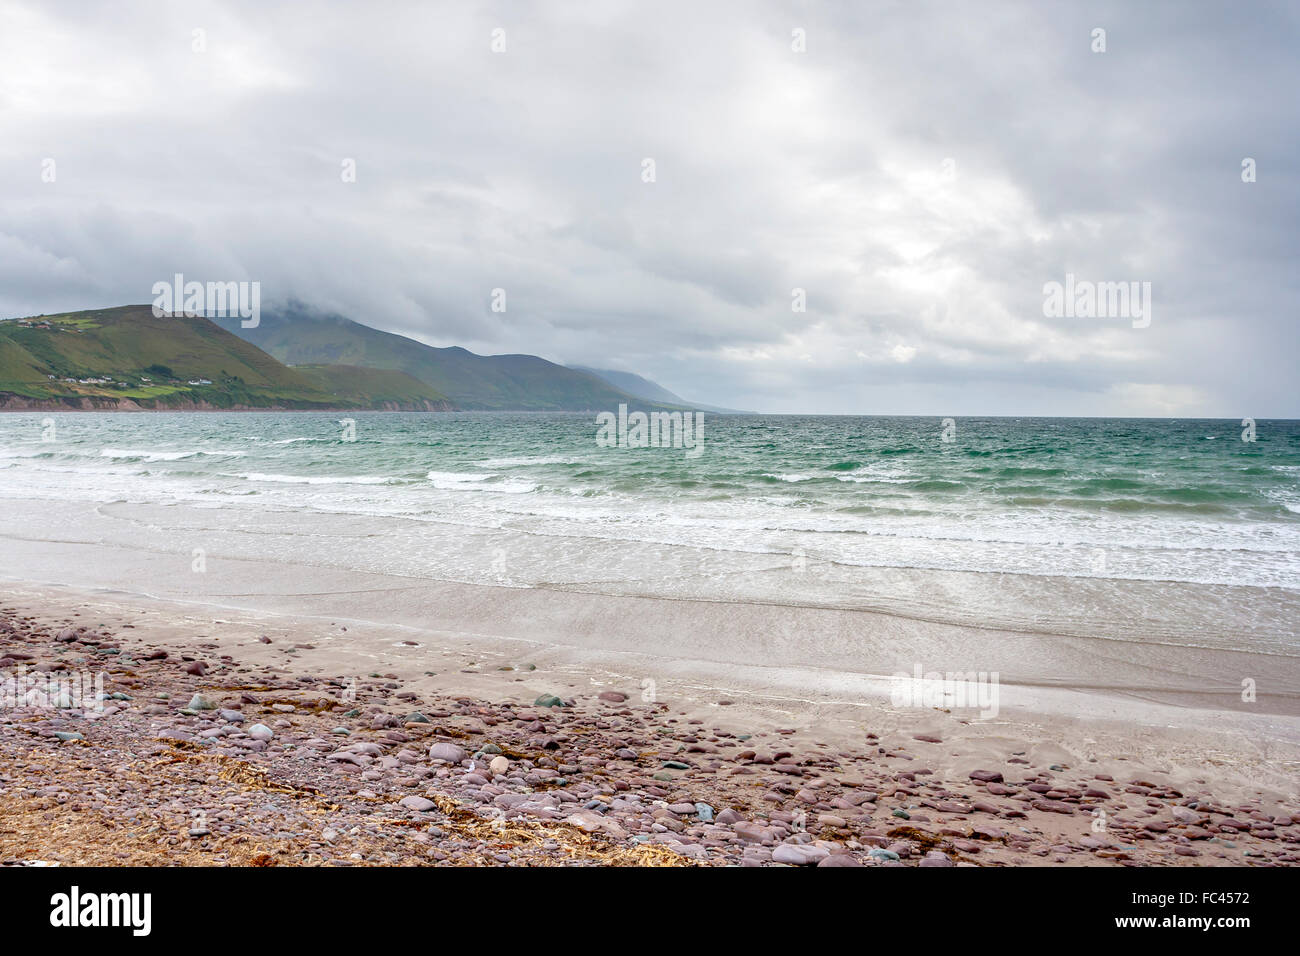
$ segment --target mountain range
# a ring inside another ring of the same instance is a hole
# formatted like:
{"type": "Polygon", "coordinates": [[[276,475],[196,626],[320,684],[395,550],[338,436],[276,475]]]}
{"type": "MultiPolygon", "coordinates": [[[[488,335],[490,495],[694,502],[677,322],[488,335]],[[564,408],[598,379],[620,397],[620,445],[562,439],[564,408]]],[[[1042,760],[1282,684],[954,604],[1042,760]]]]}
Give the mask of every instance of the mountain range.
{"type": "Polygon", "coordinates": [[[263,315],[257,327],[244,329],[239,318],[154,315],[150,305],[138,305],[0,321],[0,408],[229,408],[577,411],[616,410],[621,403],[646,410],[699,408],[651,381],[632,373],[563,366],[532,355],[479,355],[458,347],[438,348],[338,316],[324,316],[299,306],[263,315]]]}
{"type": "MultiPolygon", "coordinates": [[[[605,410],[641,397],[591,373],[562,366],[533,355],[517,354],[482,356],[457,346],[437,348],[394,333],[385,332],[336,315],[321,315],[294,305],[281,311],[263,315],[257,328],[244,329],[238,318],[221,318],[213,321],[290,366],[330,366],[342,364],[404,372],[446,396],[456,409],[468,410],[605,410]]],[[[652,398],[637,403],[671,404],[652,398]]]]}

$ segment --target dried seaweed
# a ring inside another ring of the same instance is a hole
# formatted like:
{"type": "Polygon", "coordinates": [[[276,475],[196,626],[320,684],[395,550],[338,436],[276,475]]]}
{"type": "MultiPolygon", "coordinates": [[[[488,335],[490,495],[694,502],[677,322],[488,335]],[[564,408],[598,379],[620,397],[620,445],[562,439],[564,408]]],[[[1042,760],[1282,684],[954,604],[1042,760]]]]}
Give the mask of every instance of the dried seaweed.
{"type": "Polygon", "coordinates": [[[485,852],[522,847],[539,847],[545,843],[553,843],[570,862],[622,867],[689,867],[703,865],[661,844],[648,844],[623,845],[603,835],[589,833],[574,825],[558,821],[537,821],[488,819],[442,794],[430,798],[446,818],[437,824],[442,829],[459,837],[478,842],[485,852]]]}
{"type": "Polygon", "coordinates": [[[176,741],[175,744],[187,744],[187,749],[173,749],[154,763],[155,767],[178,763],[201,763],[210,761],[219,763],[218,777],[222,780],[250,788],[315,800],[329,810],[337,809],[336,805],[319,800],[319,791],[310,787],[299,787],[273,781],[265,770],[243,761],[221,754],[187,751],[195,745],[185,741],[176,741]]]}

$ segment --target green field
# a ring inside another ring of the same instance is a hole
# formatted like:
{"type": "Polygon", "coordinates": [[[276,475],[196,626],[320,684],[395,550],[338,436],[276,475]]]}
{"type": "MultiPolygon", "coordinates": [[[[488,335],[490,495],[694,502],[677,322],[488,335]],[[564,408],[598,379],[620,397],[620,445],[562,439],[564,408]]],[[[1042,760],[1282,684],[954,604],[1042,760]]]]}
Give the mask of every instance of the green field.
{"type": "Polygon", "coordinates": [[[87,399],[100,406],[125,399],[150,408],[184,407],[195,402],[218,408],[234,407],[543,410],[613,410],[623,403],[642,408],[680,408],[659,400],[638,398],[594,374],[523,354],[482,356],[458,347],[438,348],[340,318],[321,318],[298,312],[263,317],[260,327],[243,330],[239,320],[155,315],[148,304],[0,321],[0,394],[76,405],[87,399]]]}
{"type": "Polygon", "coordinates": [[[352,407],[358,405],[323,388],[317,379],[290,368],[249,343],[204,318],[177,316],[155,317],[150,306],[141,305],[2,321],[0,325],[0,394],[74,402],[81,399],[128,399],[153,408],[202,402],[215,406],[315,408],[352,407]],[[110,379],[106,382],[82,382],[86,379],[110,379]],[[190,384],[207,379],[212,384],[190,384]]]}

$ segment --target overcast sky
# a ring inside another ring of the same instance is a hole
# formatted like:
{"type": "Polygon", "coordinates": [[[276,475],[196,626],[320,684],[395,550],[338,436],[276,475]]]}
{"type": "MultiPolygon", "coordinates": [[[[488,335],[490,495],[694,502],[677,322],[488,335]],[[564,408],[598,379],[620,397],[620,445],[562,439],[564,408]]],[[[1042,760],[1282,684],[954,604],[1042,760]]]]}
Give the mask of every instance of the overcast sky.
{"type": "Polygon", "coordinates": [[[431,343],[636,371],[695,401],[773,412],[964,415],[1040,414],[1298,417],[1300,190],[1300,3],[735,3],[562,2],[91,4],[0,2],[0,317],[150,301],[152,284],[179,271],[192,280],[259,280],[266,304],[293,298],[431,343]],[[1043,286],[1070,273],[1080,280],[1151,282],[1150,326],[1119,318],[1045,318],[1043,286]],[[506,312],[490,311],[493,288],[506,290],[506,312]],[[1244,158],[1255,160],[1257,182],[1242,182],[1244,158]],[[807,311],[793,311],[793,289],[806,289],[807,311]],[[346,159],[356,160],[356,182],[342,181],[346,159]]]}

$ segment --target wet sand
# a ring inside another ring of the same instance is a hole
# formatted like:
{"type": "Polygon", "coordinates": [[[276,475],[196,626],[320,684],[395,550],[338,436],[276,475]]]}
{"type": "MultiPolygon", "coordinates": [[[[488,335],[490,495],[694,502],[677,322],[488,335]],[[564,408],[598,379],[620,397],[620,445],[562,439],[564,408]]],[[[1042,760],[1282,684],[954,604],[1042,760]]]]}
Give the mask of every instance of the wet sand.
{"type": "Polygon", "coordinates": [[[472,863],[661,862],[823,865],[1106,863],[1295,863],[1300,809],[1300,660],[1294,652],[1295,593],[1278,589],[867,570],[849,587],[745,556],[729,581],[678,572],[700,556],[640,554],[631,544],[607,543],[618,563],[602,574],[517,586],[482,583],[482,568],[457,569],[448,535],[473,535],[455,554],[492,555],[493,535],[370,517],[269,512],[232,523],[230,509],[31,500],[0,514],[0,607],[7,607],[3,671],[105,672],[106,711],[6,706],[0,736],[11,768],[0,781],[0,855],[14,856],[42,821],[82,834],[39,851],[67,861],[111,858],[124,814],[134,822],[131,860],[186,862],[472,863]],[[901,694],[935,686],[898,675],[978,677],[983,700],[901,694]],[[409,563],[413,543],[428,549],[429,574],[383,571],[388,548],[409,563]],[[1223,629],[1179,630],[1179,611],[1234,622],[1223,629]],[[184,816],[212,812],[220,822],[191,837],[184,816]],[[793,600],[813,585],[853,605],[793,600]],[[510,848],[497,847],[481,826],[514,826],[510,848]],[[196,693],[216,708],[184,713],[196,693]]]}
{"type": "MultiPolygon", "coordinates": [[[[421,639],[466,637],[542,648],[575,664],[600,664],[642,679],[689,678],[797,699],[829,698],[865,704],[889,699],[896,674],[997,674],[1000,710],[1106,717],[1158,725],[1212,726],[1222,717],[1245,732],[1300,743],[1294,718],[1300,718],[1300,656],[1295,647],[1300,598],[1289,590],[868,568],[851,584],[812,582],[831,597],[809,596],[809,576],[759,563],[734,569],[729,580],[681,571],[690,564],[683,555],[628,557],[634,545],[612,542],[623,563],[601,567],[595,554],[585,575],[523,586],[486,582],[482,569],[445,560],[446,540],[470,533],[345,515],[253,514],[233,525],[227,509],[38,503],[25,512],[0,515],[0,580],[95,589],[201,607],[275,614],[310,622],[326,619],[387,626],[421,639]],[[424,574],[374,570],[393,563],[409,569],[410,551],[428,552],[424,574]],[[386,563],[387,549],[403,557],[386,563]]],[[[461,550],[491,556],[497,539],[486,534],[461,550]]]]}
{"type": "Polygon", "coordinates": [[[718,683],[694,669],[621,670],[557,645],[424,632],[317,617],[209,609],[118,594],[11,586],[5,590],[2,645],[6,668],[106,671],[107,711],[81,715],[45,708],[7,708],[0,734],[8,768],[0,782],[0,855],[74,862],[119,862],[408,864],[685,863],[764,865],[1292,864],[1300,858],[1299,762],[1294,744],[1233,721],[1176,709],[1185,719],[1169,727],[1123,719],[1004,712],[991,719],[840,697],[831,683],[806,696],[745,683],[743,675],[718,683]],[[37,820],[75,838],[19,848],[37,820]],[[252,734],[254,720],[272,735],[265,741],[252,734]],[[189,709],[196,693],[214,710],[189,709]]]}

